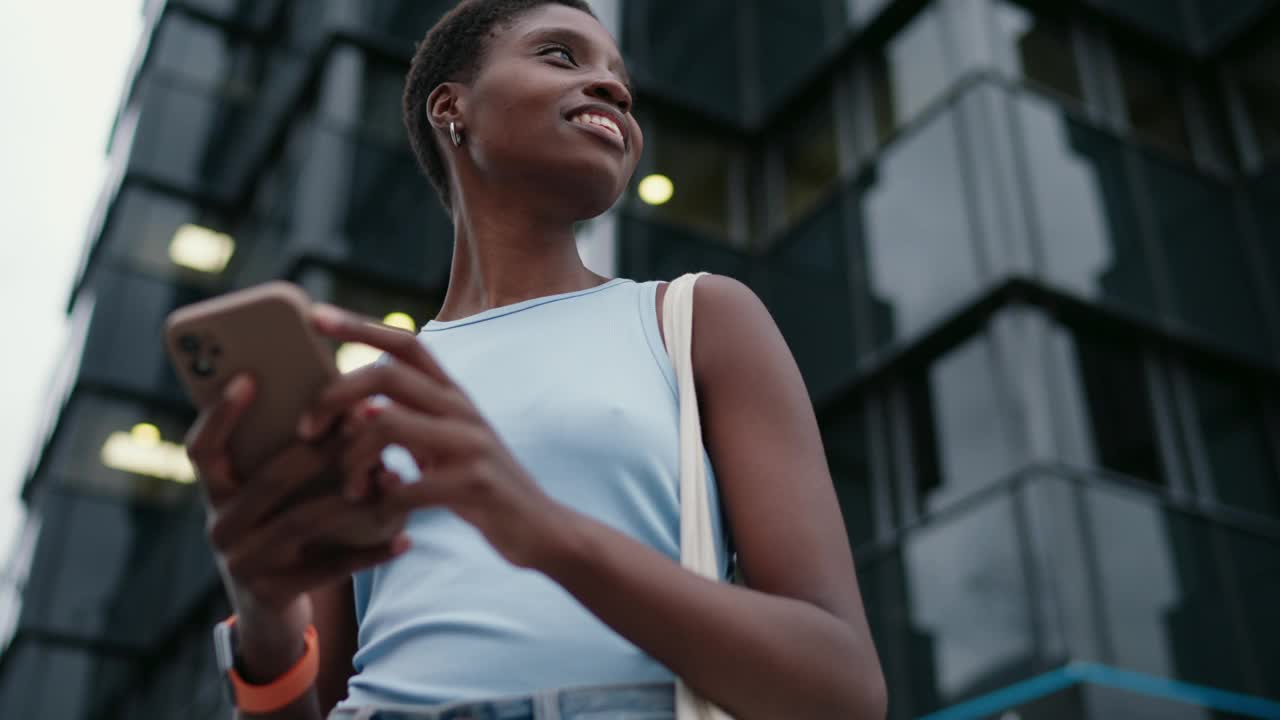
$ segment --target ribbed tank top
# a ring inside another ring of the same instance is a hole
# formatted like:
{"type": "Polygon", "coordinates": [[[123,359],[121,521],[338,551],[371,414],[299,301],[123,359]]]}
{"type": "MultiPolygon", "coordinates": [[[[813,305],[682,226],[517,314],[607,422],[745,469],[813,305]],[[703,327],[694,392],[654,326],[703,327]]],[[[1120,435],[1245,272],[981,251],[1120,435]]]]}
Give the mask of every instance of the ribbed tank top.
{"type": "MultiPolygon", "coordinates": [[[[675,375],[658,331],[655,299],[657,283],[615,279],[594,288],[527,300],[457,320],[428,322],[418,337],[468,396],[517,459],[549,496],[679,561],[678,410],[675,375]]],[[[358,644],[348,697],[340,707],[394,703],[434,703],[532,692],[556,687],[673,680],[670,671],[605,625],[553,581],[537,571],[518,569],[501,558],[475,529],[446,509],[415,511],[407,525],[414,546],[397,560],[354,575],[358,644]]],[[[719,566],[726,567],[722,526],[714,476],[706,459],[719,566]]]]}

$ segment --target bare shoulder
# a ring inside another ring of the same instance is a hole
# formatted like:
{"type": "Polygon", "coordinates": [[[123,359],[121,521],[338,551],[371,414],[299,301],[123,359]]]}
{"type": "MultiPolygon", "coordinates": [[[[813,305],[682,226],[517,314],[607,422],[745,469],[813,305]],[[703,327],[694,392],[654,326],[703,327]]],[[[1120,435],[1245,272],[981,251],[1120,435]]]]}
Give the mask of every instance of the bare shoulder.
{"type": "MultiPolygon", "coordinates": [[[[775,328],[772,318],[764,304],[752,289],[737,279],[722,275],[708,274],[699,278],[694,289],[694,335],[695,371],[699,364],[700,346],[711,345],[728,338],[750,339],[743,336],[743,332],[754,328],[758,331],[775,328]]],[[[655,301],[659,330],[665,344],[665,332],[662,309],[669,283],[662,282],[657,285],[655,301]]]]}

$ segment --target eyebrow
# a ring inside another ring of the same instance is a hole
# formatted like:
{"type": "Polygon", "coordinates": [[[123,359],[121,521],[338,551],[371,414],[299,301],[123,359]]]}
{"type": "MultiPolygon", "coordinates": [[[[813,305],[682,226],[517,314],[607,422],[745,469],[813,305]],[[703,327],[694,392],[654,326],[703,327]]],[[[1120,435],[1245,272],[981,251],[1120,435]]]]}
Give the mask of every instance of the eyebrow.
{"type": "MultiPolygon", "coordinates": [[[[593,42],[587,36],[573,29],[562,27],[545,27],[532,30],[525,35],[525,39],[557,40],[573,46],[580,47],[590,46],[593,42]]],[[[609,63],[609,67],[617,71],[628,91],[634,98],[635,93],[631,78],[628,72],[624,60],[619,56],[614,56],[609,63]]]]}

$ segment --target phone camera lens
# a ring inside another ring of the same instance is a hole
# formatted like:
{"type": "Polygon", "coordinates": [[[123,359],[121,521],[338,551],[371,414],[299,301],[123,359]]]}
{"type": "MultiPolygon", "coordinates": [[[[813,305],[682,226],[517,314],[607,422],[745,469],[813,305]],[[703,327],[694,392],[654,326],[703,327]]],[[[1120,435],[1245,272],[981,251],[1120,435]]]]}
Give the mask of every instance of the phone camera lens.
{"type": "Polygon", "coordinates": [[[187,353],[194,353],[198,351],[201,343],[196,335],[186,334],[179,337],[178,344],[180,350],[187,353]]]}
{"type": "Polygon", "coordinates": [[[193,362],[191,366],[192,371],[197,377],[206,378],[211,376],[215,373],[215,369],[212,363],[207,358],[201,357],[197,357],[193,362]]]}

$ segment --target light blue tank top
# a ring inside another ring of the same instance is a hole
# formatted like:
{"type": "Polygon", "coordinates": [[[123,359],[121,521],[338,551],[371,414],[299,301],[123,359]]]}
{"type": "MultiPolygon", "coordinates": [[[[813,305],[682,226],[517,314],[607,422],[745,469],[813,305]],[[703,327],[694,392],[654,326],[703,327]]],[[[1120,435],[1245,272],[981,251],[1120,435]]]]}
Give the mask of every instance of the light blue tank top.
{"type": "MultiPolygon", "coordinates": [[[[675,376],[658,330],[655,301],[657,283],[615,279],[595,288],[533,299],[452,321],[430,321],[418,336],[496,430],[511,452],[550,496],[679,561],[678,411],[675,376]]],[[[556,583],[536,571],[518,569],[503,560],[475,529],[445,509],[429,509],[413,513],[407,526],[414,547],[395,561],[354,575],[358,644],[346,707],[392,703],[432,703],[525,693],[563,686],[672,681],[671,672],[602,623],[556,583]]],[[[719,567],[727,568],[715,479],[706,460],[719,567]]]]}

